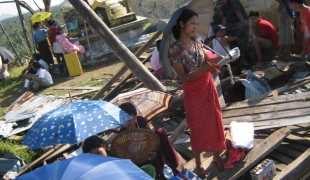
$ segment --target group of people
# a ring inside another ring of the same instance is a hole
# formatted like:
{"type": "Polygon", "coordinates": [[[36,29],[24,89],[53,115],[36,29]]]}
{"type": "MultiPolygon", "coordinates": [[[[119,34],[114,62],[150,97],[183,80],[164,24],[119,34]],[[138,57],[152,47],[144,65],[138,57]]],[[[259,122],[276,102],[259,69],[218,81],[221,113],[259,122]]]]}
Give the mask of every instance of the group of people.
{"type": "MultiPolygon", "coordinates": [[[[163,175],[163,170],[164,164],[166,164],[173,169],[174,174],[177,172],[177,168],[179,164],[179,160],[172,145],[170,144],[166,133],[163,128],[159,128],[154,131],[158,136],[160,140],[160,144],[158,149],[156,152],[152,152],[146,157],[137,160],[133,160],[133,162],[152,177],[158,179],[165,179],[163,175]]],[[[123,127],[120,128],[118,132],[122,132],[129,129],[138,128],[147,129],[152,131],[148,124],[147,125],[148,120],[141,116],[137,116],[137,111],[135,107],[132,103],[123,103],[118,107],[128,114],[132,116],[132,120],[126,122],[123,127]]],[[[95,135],[88,138],[83,142],[82,147],[83,152],[86,153],[96,154],[106,156],[110,155],[111,157],[113,154],[113,152],[109,152],[108,148],[108,144],[100,137],[95,135]]]]}
{"type": "Polygon", "coordinates": [[[54,65],[54,62],[53,55],[56,57],[58,65],[61,63],[61,58],[64,64],[64,58],[63,53],[64,53],[68,54],[76,51],[81,54],[83,55],[85,60],[88,61],[86,54],[85,48],[76,41],[73,43],[70,42],[69,38],[65,32],[64,30],[65,26],[57,26],[55,21],[53,20],[49,20],[47,21],[48,27],[48,29],[43,28],[43,23],[39,22],[34,23],[32,27],[34,31],[33,36],[33,43],[36,47],[36,48],[44,61],[49,65],[54,65]],[[53,47],[55,42],[59,42],[62,47],[64,52],[60,53],[56,52],[53,52],[53,47]]]}
{"type": "Polygon", "coordinates": [[[25,80],[25,88],[26,88],[34,93],[38,91],[40,88],[45,87],[49,87],[53,85],[53,80],[51,75],[49,72],[49,65],[41,58],[40,54],[36,53],[34,53],[33,56],[33,60],[30,61],[28,67],[22,71],[23,76],[24,74],[25,80]]]}
{"type": "MultiPolygon", "coordinates": [[[[169,59],[179,79],[183,82],[184,102],[187,123],[191,131],[190,136],[190,142],[194,154],[197,175],[203,177],[205,173],[201,160],[201,152],[213,152],[213,161],[222,169],[224,164],[219,155],[221,151],[226,150],[226,139],[224,133],[224,128],[222,122],[222,114],[217,92],[216,88],[211,76],[212,73],[219,71],[220,67],[216,66],[217,62],[222,58],[214,56],[210,51],[203,48],[201,44],[201,38],[198,42],[193,40],[197,29],[198,19],[198,14],[193,11],[185,8],[172,28],[172,32],[176,41],[170,45],[169,52],[169,59]]],[[[235,42],[237,38],[239,42],[244,43],[248,42],[248,36],[249,20],[255,36],[253,43],[258,58],[257,67],[261,66],[263,62],[261,58],[261,48],[267,48],[271,46],[279,46],[278,35],[273,25],[269,22],[261,18],[258,11],[251,11],[248,16],[241,3],[237,0],[222,0],[223,6],[223,25],[213,27],[217,37],[224,37],[219,39],[223,44],[224,48],[227,47],[227,42],[235,42]],[[230,37],[237,37],[235,38],[228,38],[224,36],[224,29],[230,37]]],[[[296,12],[301,12],[301,17],[302,31],[305,37],[305,42],[304,49],[301,54],[302,59],[307,53],[309,61],[310,49],[310,36],[309,32],[310,24],[310,8],[303,3],[303,0],[277,0],[279,4],[280,23],[283,23],[280,27],[280,48],[278,54],[284,56],[283,50],[285,50],[286,59],[291,57],[290,50],[287,46],[293,43],[293,37],[292,24],[285,25],[285,23],[291,23],[292,19],[286,20],[282,20],[282,18],[292,18],[291,13],[291,9],[296,12]]],[[[213,41],[214,48],[217,42],[213,41]]],[[[224,53],[230,49],[227,49],[221,52],[224,53]]]]}
{"type": "MultiPolygon", "coordinates": [[[[266,20],[261,18],[258,11],[250,11],[248,14],[239,0],[221,0],[222,8],[221,7],[223,19],[221,25],[216,25],[213,27],[214,37],[215,37],[212,41],[209,37],[209,45],[217,52],[224,55],[232,48],[237,47],[241,50],[241,59],[244,58],[244,46],[249,42],[249,29],[251,28],[253,35],[253,46],[257,59],[256,65],[252,68],[256,69],[262,67],[264,63],[262,55],[262,51],[274,47],[278,47],[277,55],[283,60],[292,60],[292,55],[290,46],[294,43],[294,22],[295,12],[300,13],[300,10],[295,9],[289,4],[292,4],[290,0],[276,0],[278,3],[279,27],[279,34],[275,29],[274,25],[266,20]]],[[[305,49],[301,54],[301,59],[305,59],[305,49]]],[[[293,3],[303,3],[301,1],[293,3]]],[[[305,29],[303,26],[301,29],[305,29]]]]}
{"type": "Polygon", "coordinates": [[[76,51],[84,56],[84,60],[88,61],[86,54],[85,48],[81,45],[80,45],[78,41],[71,43],[68,36],[64,31],[65,26],[57,26],[54,20],[49,19],[47,22],[48,28],[44,28],[42,22],[37,22],[32,25],[33,29],[33,42],[38,52],[33,54],[33,60],[29,61],[29,66],[24,70],[25,78],[31,82],[26,85],[29,91],[36,92],[42,87],[48,87],[53,85],[52,77],[50,72],[51,68],[50,67],[54,66],[54,57],[56,58],[58,66],[58,73],[65,73],[66,65],[64,57],[64,53],[71,53],[76,51]],[[52,51],[55,42],[59,42],[63,49],[62,53],[52,51]]]}

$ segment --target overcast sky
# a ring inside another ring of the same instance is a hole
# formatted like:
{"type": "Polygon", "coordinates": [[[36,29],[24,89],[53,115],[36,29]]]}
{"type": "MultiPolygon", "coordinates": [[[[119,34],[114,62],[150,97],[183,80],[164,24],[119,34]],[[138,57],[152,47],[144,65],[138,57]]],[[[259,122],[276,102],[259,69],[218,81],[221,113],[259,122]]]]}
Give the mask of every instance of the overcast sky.
{"type": "MultiPolygon", "coordinates": [[[[8,3],[1,3],[1,2],[12,1],[14,0],[0,0],[0,16],[2,14],[9,14],[16,15],[18,14],[17,10],[16,5],[14,2],[8,3]]],[[[22,0],[25,2],[35,10],[39,10],[33,1],[35,1],[39,7],[43,10],[44,10],[43,0],[22,0]]],[[[65,0],[51,0],[51,6],[57,5],[63,2],[65,0]]],[[[29,12],[22,7],[21,7],[22,12],[29,12]]]]}

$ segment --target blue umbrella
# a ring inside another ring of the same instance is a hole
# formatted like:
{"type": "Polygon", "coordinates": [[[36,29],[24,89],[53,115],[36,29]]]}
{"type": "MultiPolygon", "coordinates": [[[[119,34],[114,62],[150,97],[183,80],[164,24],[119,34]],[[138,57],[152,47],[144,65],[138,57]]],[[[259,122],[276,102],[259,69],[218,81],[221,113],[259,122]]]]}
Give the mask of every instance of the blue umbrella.
{"type": "Polygon", "coordinates": [[[38,119],[31,128],[26,135],[22,143],[23,145],[27,145],[32,149],[36,149],[41,148],[47,146],[59,144],[77,144],[81,142],[88,137],[110,129],[121,127],[126,122],[132,119],[132,117],[116,106],[108,102],[99,100],[95,100],[91,101],[83,101],[71,102],[65,105],[55,109],[49,112],[38,119]]]}
{"type": "Polygon", "coordinates": [[[75,157],[69,159],[63,160],[59,162],[46,165],[15,179],[20,180],[40,180],[44,179],[53,180],[100,180],[104,179],[111,180],[115,179],[120,180],[124,179],[129,180],[149,180],[153,179],[128,159],[122,159],[103,156],[91,154],[82,154],[75,157]]]}

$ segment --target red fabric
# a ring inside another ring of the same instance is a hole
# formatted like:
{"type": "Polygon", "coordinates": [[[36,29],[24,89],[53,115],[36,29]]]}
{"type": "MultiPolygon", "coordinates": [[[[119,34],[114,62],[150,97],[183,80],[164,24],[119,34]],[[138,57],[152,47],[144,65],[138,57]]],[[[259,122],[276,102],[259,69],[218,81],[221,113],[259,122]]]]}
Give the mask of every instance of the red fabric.
{"type": "Polygon", "coordinates": [[[227,163],[225,163],[224,168],[225,169],[232,169],[234,167],[234,163],[242,159],[245,155],[245,153],[241,151],[237,150],[239,149],[232,148],[229,152],[229,158],[227,163]]]}
{"type": "Polygon", "coordinates": [[[56,37],[57,33],[56,32],[56,28],[54,27],[50,27],[49,30],[50,37],[52,42],[51,43],[57,42],[56,41],[56,37]]]}
{"type": "Polygon", "coordinates": [[[208,72],[193,81],[183,83],[184,97],[184,105],[186,113],[186,119],[191,132],[190,136],[191,146],[194,151],[207,152],[216,152],[221,151],[226,149],[225,139],[224,132],[224,128],[222,122],[222,114],[220,105],[215,85],[211,76],[211,73],[208,72]]]}
{"type": "Polygon", "coordinates": [[[274,26],[269,22],[265,20],[260,18],[259,22],[258,23],[258,27],[260,35],[262,38],[269,39],[271,40],[274,46],[278,46],[279,44],[278,39],[278,35],[276,30],[274,26]]]}
{"type": "Polygon", "coordinates": [[[304,34],[304,36],[307,40],[306,43],[308,44],[307,51],[308,54],[310,51],[310,6],[305,12],[301,13],[300,17],[301,21],[301,32],[305,33],[304,34]]]}

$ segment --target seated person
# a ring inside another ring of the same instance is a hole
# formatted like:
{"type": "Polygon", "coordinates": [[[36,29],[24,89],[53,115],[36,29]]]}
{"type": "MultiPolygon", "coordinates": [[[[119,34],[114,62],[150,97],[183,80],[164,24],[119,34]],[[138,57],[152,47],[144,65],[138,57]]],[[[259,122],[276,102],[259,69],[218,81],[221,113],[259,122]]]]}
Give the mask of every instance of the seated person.
{"type": "Polygon", "coordinates": [[[159,51],[158,51],[160,46],[161,40],[157,40],[156,43],[156,48],[152,54],[151,58],[150,59],[150,63],[152,68],[156,73],[159,77],[163,77],[164,76],[164,72],[162,67],[160,63],[160,60],[159,51]]]}
{"type": "Polygon", "coordinates": [[[81,45],[80,45],[78,41],[77,41],[73,43],[70,42],[68,37],[66,33],[64,31],[64,27],[58,26],[57,28],[57,32],[56,39],[61,45],[64,49],[66,53],[71,53],[76,51],[84,56],[85,61],[88,61],[88,57],[87,59],[86,54],[85,48],[81,45]]]}
{"type": "Polygon", "coordinates": [[[214,51],[224,56],[225,55],[230,51],[229,42],[233,41],[237,41],[237,37],[232,37],[226,36],[225,29],[227,28],[221,25],[217,25],[213,27],[213,31],[215,34],[215,38],[210,42],[210,46],[212,47],[214,51]]]}
{"type": "MultiPolygon", "coordinates": [[[[179,162],[179,160],[174,149],[171,144],[170,144],[167,136],[166,133],[163,128],[159,128],[154,132],[159,136],[160,142],[160,144],[158,149],[156,153],[156,157],[148,162],[154,166],[156,170],[156,174],[158,179],[164,179],[163,172],[164,163],[165,164],[167,164],[173,171],[175,175],[177,173],[177,169],[179,162]]],[[[137,111],[135,107],[132,103],[124,103],[119,106],[119,107],[128,114],[132,116],[133,120],[129,121],[128,120],[120,130],[121,131],[132,128],[140,128],[149,129],[151,130],[147,123],[147,119],[141,116],[137,116],[137,111]]]]}
{"type": "Polygon", "coordinates": [[[33,56],[33,59],[37,61],[41,66],[42,67],[46,70],[49,71],[49,65],[43,60],[42,59],[40,54],[36,53],[35,53],[31,56],[33,56]]]}
{"type": "Polygon", "coordinates": [[[1,64],[0,73],[0,82],[5,80],[6,79],[10,77],[8,72],[7,69],[6,62],[1,54],[0,55],[0,62],[1,60],[0,66],[1,64]]]}
{"type": "MultiPolygon", "coordinates": [[[[93,135],[84,140],[82,147],[83,153],[98,154],[96,155],[108,156],[108,154],[109,154],[107,149],[108,145],[106,141],[104,141],[104,139],[96,135],[93,135]]],[[[149,164],[145,164],[145,165],[139,167],[144,171],[144,172],[148,174],[152,177],[155,178],[156,174],[155,173],[155,167],[149,164]]]]}
{"type": "Polygon", "coordinates": [[[249,16],[251,23],[251,28],[255,36],[253,40],[253,44],[258,60],[258,61],[255,67],[257,68],[261,67],[264,63],[262,58],[261,49],[261,48],[265,48],[264,49],[278,46],[278,35],[276,30],[274,26],[269,22],[261,18],[258,11],[250,11],[249,16]]]}
{"type": "Polygon", "coordinates": [[[40,87],[49,87],[53,85],[53,81],[52,77],[48,71],[42,68],[40,64],[38,62],[34,62],[32,66],[37,71],[36,75],[28,74],[26,77],[26,79],[30,80],[30,82],[28,88],[30,91],[34,92],[38,91],[40,87]]]}

